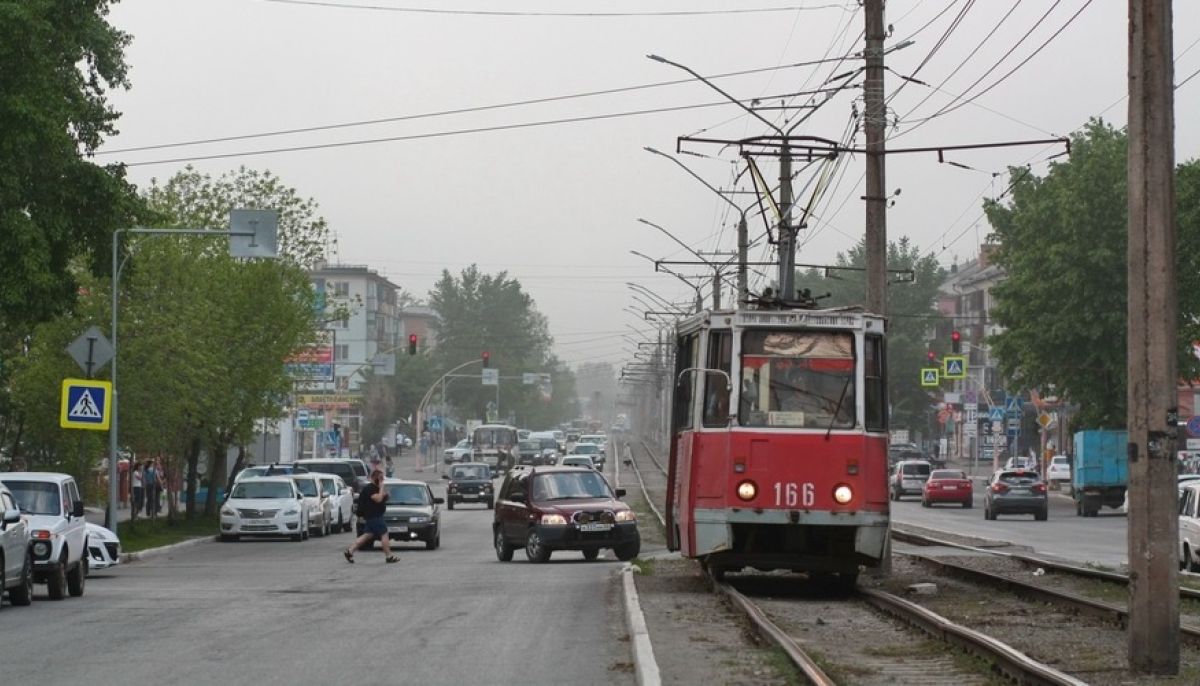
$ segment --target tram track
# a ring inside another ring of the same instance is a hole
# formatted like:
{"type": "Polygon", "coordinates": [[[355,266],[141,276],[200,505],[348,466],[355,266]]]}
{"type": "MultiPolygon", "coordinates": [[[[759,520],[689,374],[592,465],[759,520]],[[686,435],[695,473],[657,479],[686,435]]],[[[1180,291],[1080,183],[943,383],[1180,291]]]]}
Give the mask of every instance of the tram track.
{"type": "MultiPolygon", "coordinates": [[[[811,598],[812,584],[798,583],[793,575],[747,574],[725,582],[709,577],[710,585],[744,615],[758,634],[782,651],[808,683],[824,686],[839,683],[821,665],[828,660],[838,666],[837,648],[852,643],[873,647],[875,653],[855,656],[853,665],[842,665],[838,672],[850,671],[844,682],[879,684],[912,683],[958,685],[993,683],[993,679],[970,665],[964,665],[946,645],[984,659],[995,671],[1019,683],[1075,686],[1086,683],[1036,660],[998,639],[956,623],[924,607],[882,590],[861,588],[848,596],[831,598],[823,593],[811,598]],[[813,605],[837,606],[827,622],[813,605]],[[910,633],[916,629],[930,637],[929,642],[914,641],[910,633]],[[898,646],[901,653],[891,654],[887,646],[898,646]],[[895,618],[907,626],[899,627],[888,618],[895,618]],[[845,635],[855,635],[855,642],[846,642],[845,635]],[[804,644],[794,638],[803,635],[804,644]]],[[[661,524],[666,525],[642,474],[635,451],[628,443],[624,445],[644,498],[661,524]]],[[[661,472],[666,473],[645,442],[639,441],[646,456],[661,472]]]]}

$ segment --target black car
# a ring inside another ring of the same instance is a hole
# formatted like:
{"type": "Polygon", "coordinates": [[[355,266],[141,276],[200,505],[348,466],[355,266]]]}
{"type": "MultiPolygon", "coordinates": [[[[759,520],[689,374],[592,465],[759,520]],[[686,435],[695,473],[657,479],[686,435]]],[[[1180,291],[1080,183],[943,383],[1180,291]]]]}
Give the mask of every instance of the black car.
{"type": "Polygon", "coordinates": [[[310,472],[333,474],[342,477],[343,481],[350,487],[355,496],[369,481],[367,466],[361,460],[353,459],[332,459],[307,459],[299,460],[295,463],[310,472]]]}
{"type": "Polygon", "coordinates": [[[1048,517],[1048,495],[1046,485],[1037,472],[1018,468],[1013,470],[1000,470],[994,473],[990,479],[985,494],[985,519],[994,521],[999,514],[1033,514],[1036,521],[1046,521],[1048,517]]]}
{"type": "Polygon", "coordinates": [[[382,485],[388,496],[384,518],[387,525],[389,538],[396,542],[423,541],[427,549],[434,550],[440,546],[440,505],[444,499],[435,497],[427,484],[419,481],[407,481],[396,479],[386,479],[382,485]]]}
{"type": "Polygon", "coordinates": [[[518,442],[517,451],[517,464],[528,465],[536,465],[541,463],[542,452],[541,443],[536,440],[522,440],[518,442]]]}
{"type": "Polygon", "coordinates": [[[530,467],[511,471],[503,482],[495,508],[493,539],[498,560],[505,562],[512,560],[514,549],[523,547],[530,562],[541,563],[548,561],[554,550],[579,550],[587,561],[595,560],[603,548],[611,549],[620,561],[632,560],[640,550],[640,537],[634,512],[619,499],[625,494],[623,489],[612,489],[603,476],[595,470],[577,467],[530,467]]]}
{"type": "Polygon", "coordinates": [[[493,508],[493,486],[490,473],[490,467],[485,463],[462,463],[451,466],[443,478],[448,480],[446,502],[448,509],[454,509],[455,503],[477,503],[486,505],[487,510],[493,508]]]}

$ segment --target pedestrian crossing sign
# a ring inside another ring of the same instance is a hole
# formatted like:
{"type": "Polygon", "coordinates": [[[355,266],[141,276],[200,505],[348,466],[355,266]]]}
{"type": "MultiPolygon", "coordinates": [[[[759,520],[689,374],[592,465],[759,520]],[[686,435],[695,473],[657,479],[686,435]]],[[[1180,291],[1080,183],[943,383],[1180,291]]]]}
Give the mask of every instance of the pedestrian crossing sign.
{"type": "Polygon", "coordinates": [[[947,379],[964,379],[966,376],[966,358],[962,356],[947,356],[943,358],[943,376],[947,379]]]}
{"type": "Polygon", "coordinates": [[[62,384],[60,423],[61,428],[107,431],[110,427],[112,396],[112,382],[80,379],[65,379],[62,384]]]}
{"type": "Polygon", "coordinates": [[[937,387],[939,384],[939,380],[940,370],[936,368],[921,368],[921,387],[937,387]]]}

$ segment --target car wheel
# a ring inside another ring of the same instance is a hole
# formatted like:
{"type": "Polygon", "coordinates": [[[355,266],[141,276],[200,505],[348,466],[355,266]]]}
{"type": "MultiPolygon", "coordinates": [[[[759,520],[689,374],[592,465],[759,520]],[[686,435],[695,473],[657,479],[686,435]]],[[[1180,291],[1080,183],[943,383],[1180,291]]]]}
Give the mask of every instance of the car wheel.
{"type": "Polygon", "coordinates": [[[343,532],[348,533],[352,530],[352,522],[353,516],[352,518],[343,522],[342,527],[343,532]]]}
{"type": "Polygon", "coordinates": [[[634,541],[616,546],[613,550],[619,561],[629,561],[636,557],[640,550],[640,541],[634,541]]]}
{"type": "Polygon", "coordinates": [[[994,520],[995,518],[994,513],[993,515],[992,509],[989,505],[985,505],[985,513],[984,511],[985,520],[994,520]]]}
{"type": "Polygon", "coordinates": [[[505,539],[501,530],[497,528],[495,535],[494,545],[497,557],[499,561],[506,562],[511,561],[513,557],[513,548],[505,539]]]}
{"type": "MultiPolygon", "coordinates": [[[[33,597],[33,584],[32,555],[27,553],[22,571],[22,581],[20,585],[9,590],[9,599],[13,606],[27,606],[31,604],[33,597]]],[[[1,584],[0,588],[4,588],[1,584]]]]}
{"type": "MultiPolygon", "coordinates": [[[[1189,550],[1185,558],[1187,565],[1187,571],[1192,572],[1200,572],[1200,564],[1194,558],[1193,553],[1189,550]]],[[[10,596],[11,598],[11,591],[10,596]]]]}
{"type": "Polygon", "coordinates": [[[973,500],[967,500],[962,503],[962,507],[965,509],[969,509],[973,508],[973,500]]]}
{"type": "Polygon", "coordinates": [[[436,550],[440,545],[440,531],[438,531],[433,538],[426,541],[426,550],[436,550]]]}
{"type": "Polygon", "coordinates": [[[332,532],[332,528],[330,518],[328,515],[323,518],[323,531],[322,536],[329,536],[332,532]]]}
{"type": "Polygon", "coordinates": [[[301,532],[297,534],[290,535],[290,539],[294,542],[299,542],[303,541],[305,537],[301,532]]]}
{"type": "Polygon", "coordinates": [[[66,575],[66,562],[64,557],[57,569],[51,572],[47,580],[47,591],[48,595],[51,600],[61,600],[65,597],[66,593],[67,580],[66,575]]]}
{"type": "Polygon", "coordinates": [[[599,555],[599,549],[586,549],[582,551],[583,558],[588,561],[593,561],[597,559],[599,555]]]}
{"type": "Polygon", "coordinates": [[[545,563],[550,559],[551,553],[550,549],[542,542],[540,536],[536,530],[530,530],[526,541],[525,550],[527,558],[531,563],[545,563]]]}
{"type": "Polygon", "coordinates": [[[448,511],[449,510],[453,510],[454,508],[455,503],[454,499],[447,499],[447,503],[446,503],[448,511]]]}
{"type": "Polygon", "coordinates": [[[1047,521],[1048,517],[1048,505],[1041,510],[1035,514],[1035,521],[1047,521]]]}
{"type": "Polygon", "coordinates": [[[1182,571],[1187,570],[1190,565],[1190,550],[1188,544],[1184,542],[1179,560],[1179,569],[1182,571]]]}
{"type": "Polygon", "coordinates": [[[239,540],[239,536],[234,534],[220,534],[219,540],[223,542],[235,542],[239,540]]]}
{"type": "Polygon", "coordinates": [[[68,594],[73,597],[79,597],[84,595],[86,579],[88,572],[88,557],[84,555],[77,564],[67,575],[68,594]]]}
{"type": "Polygon", "coordinates": [[[923,498],[921,503],[922,507],[927,508],[931,506],[929,501],[927,499],[923,498]]]}

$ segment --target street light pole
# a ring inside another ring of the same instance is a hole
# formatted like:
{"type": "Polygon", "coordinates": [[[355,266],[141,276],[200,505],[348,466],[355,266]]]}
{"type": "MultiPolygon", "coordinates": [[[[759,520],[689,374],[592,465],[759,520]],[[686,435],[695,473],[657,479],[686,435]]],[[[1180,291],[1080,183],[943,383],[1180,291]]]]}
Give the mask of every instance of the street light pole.
{"type": "Polygon", "coordinates": [[[678,273],[673,271],[668,268],[661,265],[659,261],[639,252],[631,250],[630,253],[643,258],[654,263],[656,271],[661,271],[674,276],[686,284],[695,291],[695,310],[697,313],[703,310],[703,300],[700,287],[692,283],[685,277],[678,273]]]}

